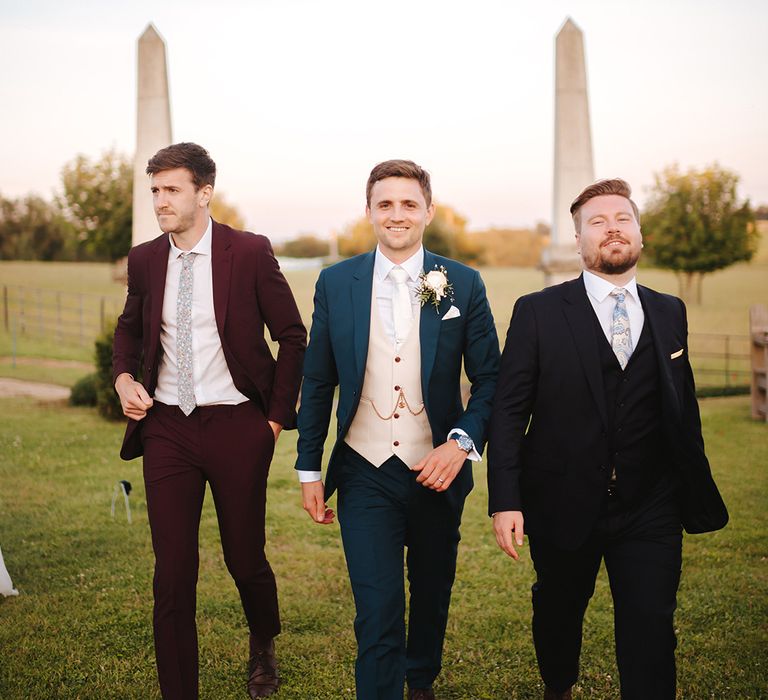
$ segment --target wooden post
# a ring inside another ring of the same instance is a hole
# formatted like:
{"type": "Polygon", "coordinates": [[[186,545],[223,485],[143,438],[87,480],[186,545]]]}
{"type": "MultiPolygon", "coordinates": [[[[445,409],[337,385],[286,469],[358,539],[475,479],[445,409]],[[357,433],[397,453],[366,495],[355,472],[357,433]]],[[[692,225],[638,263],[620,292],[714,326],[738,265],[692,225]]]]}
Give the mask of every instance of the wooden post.
{"type": "Polygon", "coordinates": [[[762,305],[752,305],[750,309],[751,361],[751,390],[752,418],[768,422],[768,306],[762,305]]]}

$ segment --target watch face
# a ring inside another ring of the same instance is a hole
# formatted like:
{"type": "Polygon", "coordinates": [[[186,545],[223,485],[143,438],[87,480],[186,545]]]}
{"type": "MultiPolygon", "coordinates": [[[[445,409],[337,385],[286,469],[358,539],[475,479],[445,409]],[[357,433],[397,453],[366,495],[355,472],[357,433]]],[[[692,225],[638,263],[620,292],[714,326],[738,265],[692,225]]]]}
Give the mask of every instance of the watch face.
{"type": "Polygon", "coordinates": [[[473,449],[473,441],[467,436],[457,436],[456,441],[457,439],[458,446],[463,450],[468,453],[473,449]]]}

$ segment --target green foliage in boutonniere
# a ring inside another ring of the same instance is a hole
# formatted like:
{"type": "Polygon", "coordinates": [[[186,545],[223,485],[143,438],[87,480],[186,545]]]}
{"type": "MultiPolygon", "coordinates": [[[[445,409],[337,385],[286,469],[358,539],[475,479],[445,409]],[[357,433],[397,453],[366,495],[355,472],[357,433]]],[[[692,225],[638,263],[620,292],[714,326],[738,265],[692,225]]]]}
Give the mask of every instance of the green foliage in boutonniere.
{"type": "Polygon", "coordinates": [[[447,275],[447,271],[445,267],[435,265],[434,270],[427,272],[422,272],[419,277],[420,283],[416,293],[422,307],[428,303],[433,305],[437,313],[439,313],[439,307],[443,298],[447,297],[452,301],[454,300],[453,293],[453,286],[449,281],[447,275]]]}

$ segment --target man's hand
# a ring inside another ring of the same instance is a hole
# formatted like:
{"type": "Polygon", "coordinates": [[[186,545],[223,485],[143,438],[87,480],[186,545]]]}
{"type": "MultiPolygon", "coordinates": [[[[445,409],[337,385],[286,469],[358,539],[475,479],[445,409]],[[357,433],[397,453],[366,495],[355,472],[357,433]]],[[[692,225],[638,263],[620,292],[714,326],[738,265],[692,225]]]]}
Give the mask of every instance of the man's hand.
{"type": "Polygon", "coordinates": [[[411,469],[421,472],[415,481],[426,487],[436,491],[446,491],[461,469],[467,458],[467,453],[459,447],[455,440],[448,441],[434,449],[411,469]]]}
{"type": "Polygon", "coordinates": [[[303,503],[303,508],[316,523],[326,525],[331,524],[334,520],[335,515],[332,509],[327,508],[324,499],[324,486],[322,481],[314,481],[301,483],[303,503]]]}
{"type": "Polygon", "coordinates": [[[523,546],[524,528],[524,520],[522,511],[504,511],[493,514],[493,523],[494,531],[498,545],[505,553],[515,560],[519,560],[519,555],[516,550],[514,544],[519,547],[523,546]]]}
{"type": "Polygon", "coordinates": [[[268,421],[268,423],[273,432],[274,436],[275,444],[283,428],[282,425],[273,421],[268,421]]]}
{"type": "Polygon", "coordinates": [[[153,405],[153,400],[147,393],[142,384],[134,380],[130,374],[122,373],[118,377],[115,383],[115,389],[120,399],[123,412],[125,416],[138,421],[146,417],[147,410],[153,405]]]}

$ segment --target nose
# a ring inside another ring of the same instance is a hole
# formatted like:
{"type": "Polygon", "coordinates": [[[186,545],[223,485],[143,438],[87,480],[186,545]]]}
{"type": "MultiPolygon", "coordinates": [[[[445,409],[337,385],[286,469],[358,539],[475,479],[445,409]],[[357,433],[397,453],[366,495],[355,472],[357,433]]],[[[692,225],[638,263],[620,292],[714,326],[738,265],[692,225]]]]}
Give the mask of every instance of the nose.
{"type": "Polygon", "coordinates": [[[404,209],[398,205],[394,205],[391,211],[390,218],[393,221],[398,222],[403,221],[404,217],[404,209]]]}

